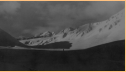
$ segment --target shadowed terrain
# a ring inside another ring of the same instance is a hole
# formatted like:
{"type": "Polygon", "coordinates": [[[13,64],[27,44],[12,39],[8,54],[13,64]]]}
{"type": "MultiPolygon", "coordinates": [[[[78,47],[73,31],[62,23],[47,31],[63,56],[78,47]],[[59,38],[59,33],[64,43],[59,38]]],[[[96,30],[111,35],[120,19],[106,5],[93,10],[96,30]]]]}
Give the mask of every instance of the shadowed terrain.
{"type": "Polygon", "coordinates": [[[14,47],[15,46],[28,47],[27,45],[23,44],[17,40],[12,36],[6,32],[1,29],[0,30],[0,46],[7,46],[14,47]]]}
{"type": "Polygon", "coordinates": [[[124,71],[125,69],[125,40],[120,40],[122,41],[117,41],[105,44],[90,48],[86,49],[77,50],[61,51],[57,51],[39,50],[31,50],[7,49],[1,49],[0,52],[0,70],[3,71],[3,70],[5,71],[9,70],[10,71],[22,71],[20,70],[27,71],[70,71],[68,70],[75,71],[124,71]]]}
{"type": "Polygon", "coordinates": [[[71,43],[67,42],[69,41],[64,41],[63,42],[59,42],[51,43],[46,45],[42,45],[32,46],[29,47],[35,48],[46,49],[70,49],[71,45],[72,47],[71,43]]]}

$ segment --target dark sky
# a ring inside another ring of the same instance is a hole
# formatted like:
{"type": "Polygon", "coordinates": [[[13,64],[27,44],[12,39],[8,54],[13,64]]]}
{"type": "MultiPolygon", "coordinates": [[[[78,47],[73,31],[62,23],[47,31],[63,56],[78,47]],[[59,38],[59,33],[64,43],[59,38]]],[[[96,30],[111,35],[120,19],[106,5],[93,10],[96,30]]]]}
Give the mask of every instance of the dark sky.
{"type": "Polygon", "coordinates": [[[91,22],[101,21],[106,19],[112,15],[116,13],[125,7],[125,2],[123,1],[118,2],[114,1],[110,2],[111,1],[106,2],[108,1],[102,2],[104,1],[98,2],[100,1],[91,2],[93,1],[87,2],[89,1],[73,1],[69,2],[61,1],[57,2],[57,1],[52,2],[40,1],[33,2],[27,1],[29,2],[24,1],[18,2],[13,1],[9,1],[3,2],[1,0],[0,5],[0,28],[7,32],[13,36],[15,37],[22,36],[30,36],[35,35],[48,30],[48,31],[52,31],[57,32],[67,27],[71,27],[75,28],[86,23],[91,22]]]}

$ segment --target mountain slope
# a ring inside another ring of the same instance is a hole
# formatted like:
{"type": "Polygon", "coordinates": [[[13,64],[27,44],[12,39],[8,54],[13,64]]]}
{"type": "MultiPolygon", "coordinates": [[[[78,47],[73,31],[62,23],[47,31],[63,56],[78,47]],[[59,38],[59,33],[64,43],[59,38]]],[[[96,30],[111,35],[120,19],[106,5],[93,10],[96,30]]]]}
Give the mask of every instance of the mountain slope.
{"type": "Polygon", "coordinates": [[[114,41],[120,40],[124,40],[125,38],[125,10],[123,10],[113,16],[109,18],[109,19],[102,22],[95,28],[90,32],[77,40],[72,41],[72,43],[73,43],[71,48],[75,49],[77,47],[81,47],[86,48],[102,44],[114,41]]]}
{"type": "Polygon", "coordinates": [[[67,41],[71,43],[72,43],[72,45],[71,49],[75,49],[77,48],[79,49],[83,47],[83,48],[87,48],[98,45],[114,41],[120,40],[124,40],[125,38],[125,9],[122,10],[116,14],[112,16],[108,19],[104,21],[98,22],[93,23],[85,24],[81,26],[76,29],[71,28],[67,28],[63,30],[57,34],[56,34],[51,37],[45,39],[41,38],[29,40],[21,40],[20,42],[24,43],[24,45],[27,41],[27,45],[33,46],[36,45],[46,45],[52,43],[58,42],[67,41]]]}
{"type": "Polygon", "coordinates": [[[27,47],[27,46],[21,43],[13,37],[4,31],[0,29],[0,46],[13,46],[11,47],[16,46],[20,46],[27,47]]]}

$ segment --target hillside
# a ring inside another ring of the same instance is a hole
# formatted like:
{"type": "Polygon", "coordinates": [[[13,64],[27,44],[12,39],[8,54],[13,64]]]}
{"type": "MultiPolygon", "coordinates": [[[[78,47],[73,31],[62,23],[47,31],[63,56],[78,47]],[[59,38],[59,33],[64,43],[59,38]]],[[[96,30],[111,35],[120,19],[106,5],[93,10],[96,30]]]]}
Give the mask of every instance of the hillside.
{"type": "Polygon", "coordinates": [[[21,43],[9,34],[7,33],[1,29],[0,30],[0,46],[12,47],[16,46],[27,47],[27,46],[21,43]]]}

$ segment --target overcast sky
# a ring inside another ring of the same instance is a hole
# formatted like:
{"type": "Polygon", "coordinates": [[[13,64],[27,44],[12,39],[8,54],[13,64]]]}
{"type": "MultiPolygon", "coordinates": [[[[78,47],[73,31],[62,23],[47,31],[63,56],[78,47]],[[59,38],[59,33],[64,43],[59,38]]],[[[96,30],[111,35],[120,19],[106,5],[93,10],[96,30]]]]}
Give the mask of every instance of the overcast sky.
{"type": "Polygon", "coordinates": [[[4,2],[0,1],[0,28],[7,32],[13,36],[15,37],[22,36],[30,36],[35,35],[48,30],[48,31],[52,31],[56,32],[60,31],[60,30],[68,27],[72,27],[74,28],[89,22],[93,22],[100,21],[107,19],[107,18],[121,10],[125,7],[125,3],[124,1],[116,2],[117,1],[110,2],[104,1],[106,2],[100,1],[102,2],[96,1],[95,2],[89,1],[91,2],[85,1],[73,1],[69,2],[61,1],[57,2],[57,1],[52,2],[40,1],[29,2],[23,1],[25,2],[8,1],[4,2]]]}

